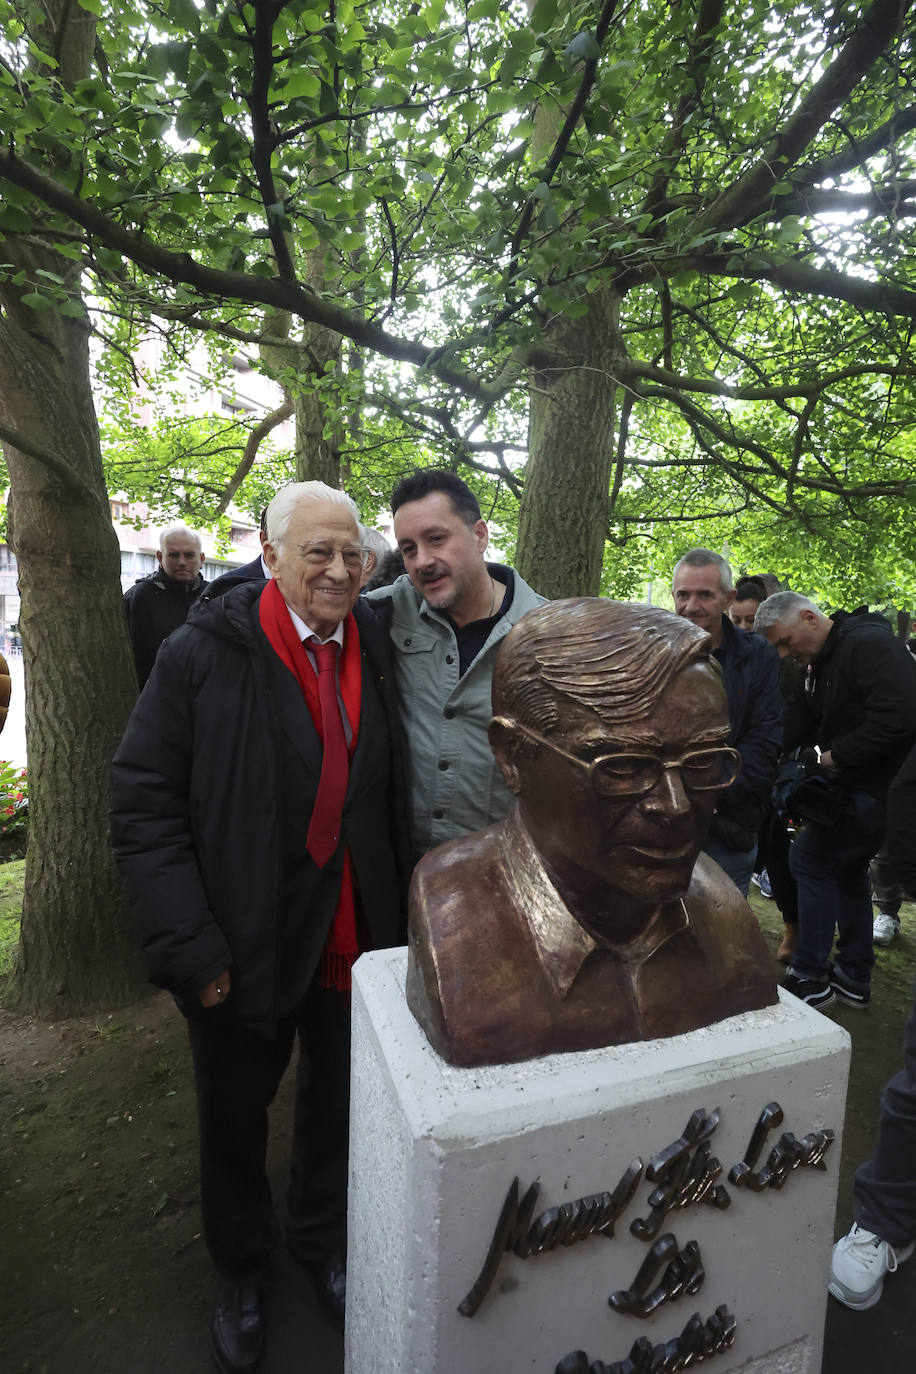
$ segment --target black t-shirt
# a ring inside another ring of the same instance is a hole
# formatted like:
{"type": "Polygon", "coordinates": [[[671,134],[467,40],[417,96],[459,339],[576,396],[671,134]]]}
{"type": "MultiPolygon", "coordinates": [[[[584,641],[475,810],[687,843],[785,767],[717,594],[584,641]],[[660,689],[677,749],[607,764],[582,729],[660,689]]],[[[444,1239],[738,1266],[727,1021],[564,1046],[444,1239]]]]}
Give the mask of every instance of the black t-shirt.
{"type": "Polygon", "coordinates": [[[513,593],[513,575],[510,569],[489,565],[488,570],[494,581],[505,584],[506,590],[500,606],[492,616],[470,622],[459,628],[449,618],[456,637],[459,653],[459,676],[463,676],[485,644],[498,620],[506,613],[511,602],[513,593]]]}

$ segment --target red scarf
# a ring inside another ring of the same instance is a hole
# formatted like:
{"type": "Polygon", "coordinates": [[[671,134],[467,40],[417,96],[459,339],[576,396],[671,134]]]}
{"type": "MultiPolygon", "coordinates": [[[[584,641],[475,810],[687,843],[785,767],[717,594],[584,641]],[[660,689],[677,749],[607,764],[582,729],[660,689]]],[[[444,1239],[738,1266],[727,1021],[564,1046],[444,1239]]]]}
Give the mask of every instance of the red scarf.
{"type": "MultiPolygon", "coordinates": [[[[323,733],[316,672],[298,635],[287,606],[275,580],[269,579],[259,601],[259,619],[261,627],[276,654],[293,675],[302,691],[316,732],[323,742],[323,733]]],[[[349,851],[345,850],[340,893],[322,956],[321,975],[323,986],[348,991],[351,985],[350,970],[360,953],[357,931],[354,885],[349,851]]],[[[340,661],[340,690],[352,735],[348,751],[351,761],[357,743],[361,708],[361,657],[358,630],[352,612],[345,621],[343,650],[340,661]]]]}

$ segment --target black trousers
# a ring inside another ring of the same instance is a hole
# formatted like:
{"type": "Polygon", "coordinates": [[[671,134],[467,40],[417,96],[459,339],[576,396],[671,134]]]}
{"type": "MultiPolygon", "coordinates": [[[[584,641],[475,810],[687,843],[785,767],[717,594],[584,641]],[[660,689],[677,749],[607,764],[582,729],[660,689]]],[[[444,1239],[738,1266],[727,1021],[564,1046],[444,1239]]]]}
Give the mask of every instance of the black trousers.
{"type": "Polygon", "coordinates": [[[345,1255],[348,1157],[350,994],[320,987],[317,976],[300,1004],[280,1021],[276,1036],[268,1039],[222,1014],[227,1007],[215,1008],[204,1017],[189,1019],[188,1030],[195,1074],[199,1126],[202,1221],[208,1250],[217,1269],[232,1277],[263,1268],[279,1234],[266,1172],[268,1110],[290,1060],[296,1034],[300,1044],[287,1207],[287,1243],[294,1258],[304,1263],[323,1260],[336,1250],[345,1255]]]}

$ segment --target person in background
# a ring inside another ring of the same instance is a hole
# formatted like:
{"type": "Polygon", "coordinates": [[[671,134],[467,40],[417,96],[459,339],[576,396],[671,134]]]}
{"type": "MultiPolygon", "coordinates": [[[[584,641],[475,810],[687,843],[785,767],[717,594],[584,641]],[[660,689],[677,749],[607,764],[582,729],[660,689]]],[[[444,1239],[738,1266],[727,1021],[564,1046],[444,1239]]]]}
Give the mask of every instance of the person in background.
{"type": "Polygon", "coordinates": [[[380,566],[387,554],[391,552],[391,547],[386,538],[376,530],[360,524],[360,543],[369,550],[370,556],[362,575],[361,587],[365,589],[380,566]]]}
{"type": "Polygon", "coordinates": [[[736,597],[730,564],[718,554],[705,548],[690,549],[676,564],[673,577],[674,609],[710,635],[712,653],[724,675],[731,725],[730,743],[741,755],[741,771],[735,784],[724,793],[712,818],[704,851],[722,867],[746,898],[755,864],[759,828],[770,799],[782,730],[782,707],[779,691],[778,658],[760,636],[737,628],[726,613],[736,597]]]}
{"type": "Polygon", "coordinates": [[[364,588],[365,592],[373,591],[378,588],[392,585],[395,581],[405,573],[404,557],[399,549],[389,549],[377,566],[372,576],[364,588]]]}
{"type": "Polygon", "coordinates": [[[758,607],[768,594],[761,577],[750,575],[739,578],[735,588],[735,597],[728,609],[729,618],[738,629],[753,631],[756,612],[758,607]]]}
{"type": "Polygon", "coordinates": [[[245,582],[266,580],[270,575],[264,557],[264,547],[267,541],[266,513],[268,508],[264,508],[261,513],[259,525],[259,539],[261,546],[261,551],[257,557],[248,563],[224,573],[207,586],[201,599],[205,602],[211,602],[220,597],[233,588],[245,582]]]}
{"type": "Polygon", "coordinates": [[[868,1005],[874,956],[868,864],[884,840],[886,799],[889,786],[916,738],[916,664],[885,618],[861,608],[851,614],[840,609],[828,618],[812,600],[790,591],[766,599],[757,613],[756,626],[782,657],[793,657],[806,671],[804,689],[787,718],[784,748],[809,750],[813,769],[846,807],[834,824],[807,820],[790,849],[790,867],[798,888],[798,941],[783,987],[812,1006],[823,1006],[837,998],[857,1008],[868,1005]],[[836,954],[830,962],[835,930],[838,936],[836,954]]]}
{"type": "MultiPolygon", "coordinates": [[[[916,1241],[916,983],[914,979],[914,998],[904,1032],[902,1069],[884,1086],[875,1149],[871,1159],[858,1166],[853,1183],[853,1227],[834,1245],[828,1290],[833,1297],[853,1310],[868,1310],[880,1300],[885,1278],[913,1255],[916,1241]]],[[[916,748],[911,750],[888,790],[885,853],[904,892],[916,897],[916,748]]]]}
{"type": "MultiPolygon", "coordinates": [[[[792,833],[770,799],[758,834],[757,867],[752,880],[764,898],[775,900],[785,924],[785,931],[777,952],[778,961],[788,965],[796,947],[798,918],[797,891],[789,867],[789,849],[792,833]]],[[[759,574],[740,577],[735,589],[735,600],[729,608],[729,615],[736,627],[753,632],[756,611],[765,599],[781,589],[779,581],[773,574],[759,574]]],[[[786,658],[780,663],[779,684],[780,694],[784,704],[791,700],[798,686],[798,665],[786,658]]]]}
{"type": "Polygon", "coordinates": [[[8,663],[4,655],[0,652],[0,733],[5,725],[12,693],[12,682],[8,663]]]}
{"type": "Polygon", "coordinates": [[[136,582],[123,596],[139,687],[142,691],[150,674],[160,646],[165,639],[185,622],[191,609],[208,585],[200,572],[204,561],[200,536],[183,524],[173,524],[162,531],[156,558],[159,566],[154,573],[136,582]]]}
{"type": "Polygon", "coordinates": [[[905,895],[897,877],[896,871],[890,860],[885,846],[871,861],[869,872],[874,903],[879,908],[873,922],[873,939],[875,946],[888,947],[900,934],[900,909],[905,895]]]}

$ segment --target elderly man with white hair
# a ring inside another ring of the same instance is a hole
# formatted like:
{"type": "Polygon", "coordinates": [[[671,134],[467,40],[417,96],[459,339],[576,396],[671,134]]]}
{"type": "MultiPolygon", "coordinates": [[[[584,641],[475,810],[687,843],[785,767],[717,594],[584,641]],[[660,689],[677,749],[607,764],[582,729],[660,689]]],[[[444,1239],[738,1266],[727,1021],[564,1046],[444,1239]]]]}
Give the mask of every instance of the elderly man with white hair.
{"type": "Polygon", "coordinates": [[[211,1353],[223,1374],[250,1374],[259,1362],[264,1338],[260,1286],[277,1230],[266,1173],[267,1113],[298,1037],[300,1050],[286,1227],[288,1248],[310,1273],[327,1310],[340,1323],[345,1294],[350,968],[362,951],[403,942],[407,843],[397,828],[404,811],[388,637],[358,593],[367,552],[359,541],[357,509],[349,497],[316,481],[284,488],[269,505],[264,555],[271,578],[239,585],[197,612],[164,646],[128,726],[113,766],[112,835],[153,981],[173,993],[187,1019],[196,1081],[201,1151],[201,1198],[205,1238],[220,1281],[211,1327],[211,1353]]]}
{"type": "Polygon", "coordinates": [[[200,536],[183,524],[172,524],[161,532],[156,556],[158,565],[154,573],[137,581],[124,595],[124,603],[133,650],[139,687],[143,688],[150,674],[159,648],[164,639],[185,622],[192,607],[208,585],[201,573],[204,559],[200,536]]]}

